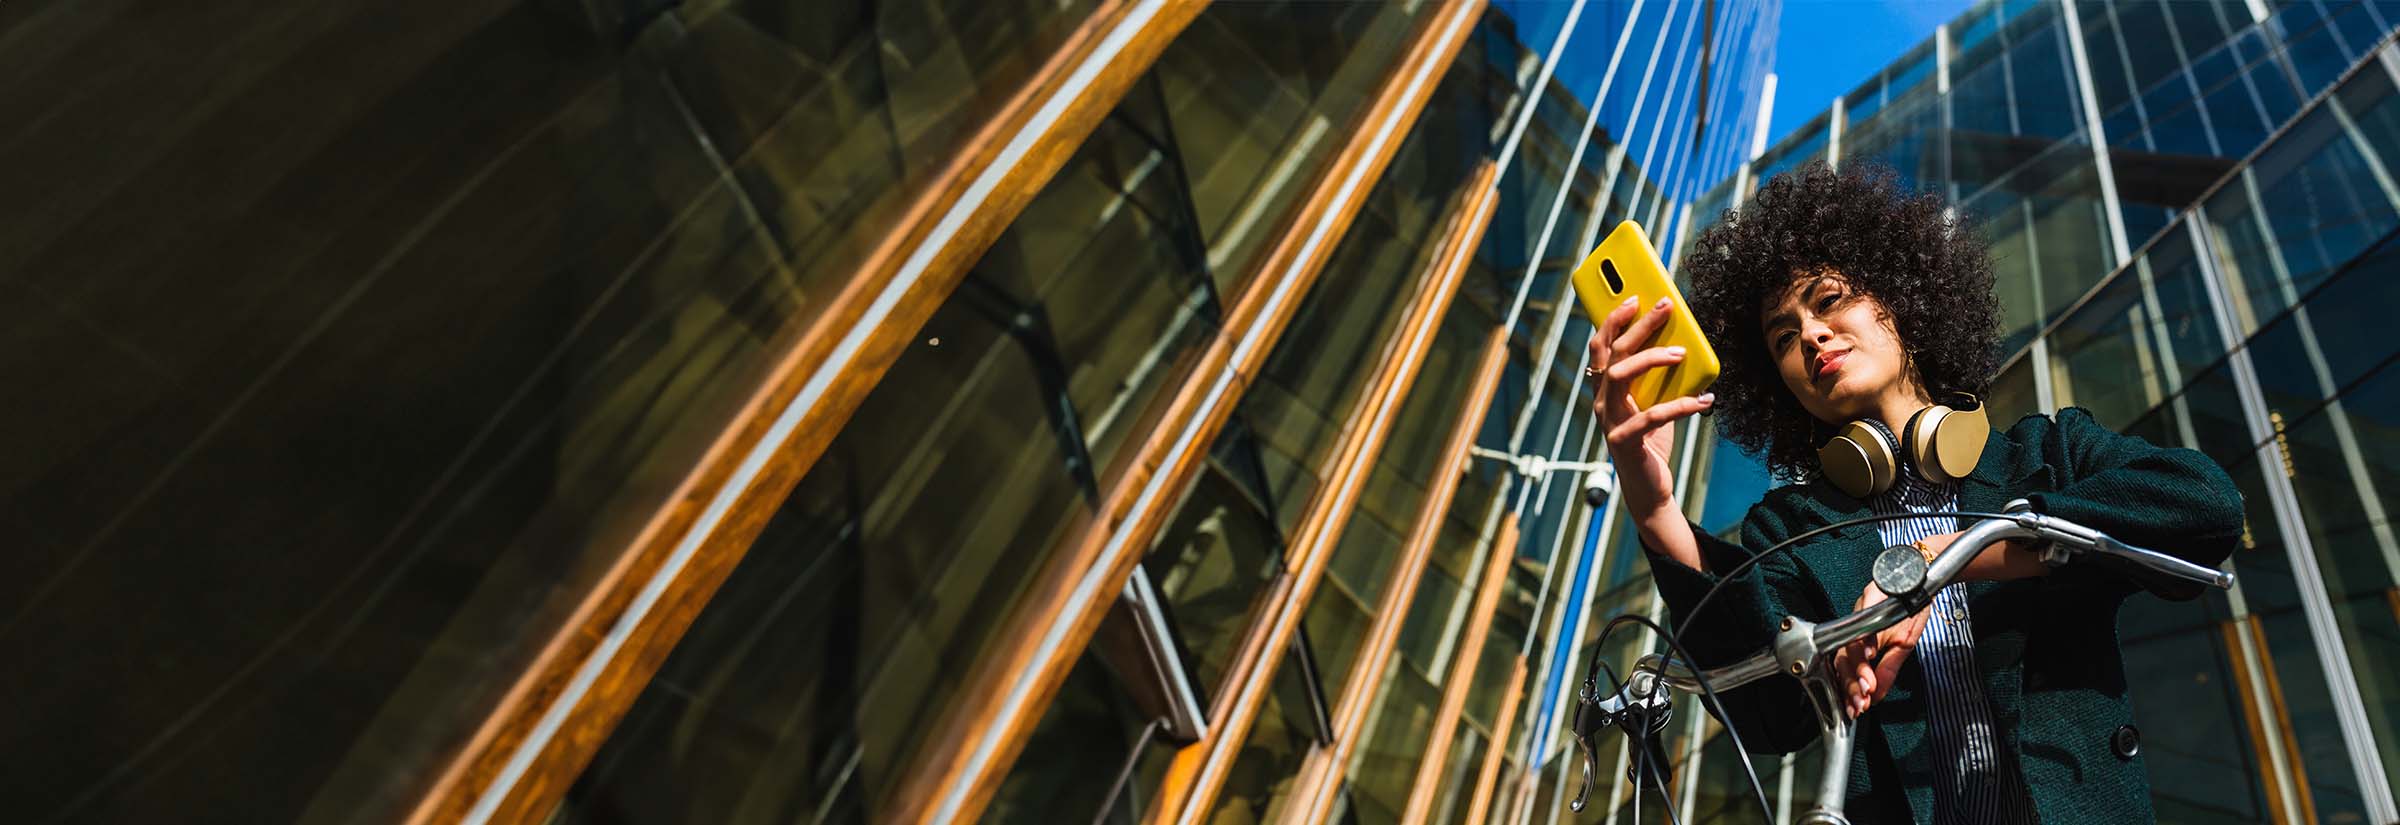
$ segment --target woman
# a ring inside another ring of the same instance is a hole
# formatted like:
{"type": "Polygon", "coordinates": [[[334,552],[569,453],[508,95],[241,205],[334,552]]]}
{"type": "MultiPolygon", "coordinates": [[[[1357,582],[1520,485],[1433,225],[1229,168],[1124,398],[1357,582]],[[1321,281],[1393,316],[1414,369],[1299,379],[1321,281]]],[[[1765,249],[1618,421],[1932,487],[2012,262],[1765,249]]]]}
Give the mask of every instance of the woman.
{"type": "MultiPolygon", "coordinates": [[[[1750,555],[1805,530],[1874,513],[1941,510],[1996,511],[2013,498],[2127,541],[2215,567],[2231,554],[2242,532],[2242,501],[2227,474],[2198,452],[2157,447],[2102,427],[2080,408],[2022,418],[2003,433],[1973,426],[1986,441],[1957,467],[1963,478],[1913,465],[1902,448],[1887,490],[1821,470],[1818,450],[1850,424],[1902,434],[1918,411],[1940,405],[1967,411],[1991,380],[1997,354],[1998,311],[1987,250],[1975,232],[1947,217],[1938,195],[1907,196],[1884,168],[1829,170],[1819,161],[1776,177],[1742,208],[1700,234],[1685,261],[1693,310],[1723,362],[1713,392],[1636,409],[1625,389],[1641,373],[1680,361],[1682,351],[1649,345],[1666,313],[1619,306],[1590,341],[1601,418],[1627,516],[1636,526],[1657,584],[1690,653],[1704,665],[1721,665],[1765,649],[1783,616],[1826,621],[1884,598],[1869,584],[1871,559],[1886,546],[1911,544],[1933,554],[1960,535],[1956,518],[1925,518],[1856,526],[1824,534],[1762,561],[1729,583],[1704,616],[1685,615],[1703,593],[1750,555]],[[1712,409],[1721,434],[1794,483],[1770,490],[1743,520],[1739,546],[1694,528],[1674,498],[1668,460],[1676,420],[1712,409]]],[[[2119,605],[2145,585],[2115,571],[2088,565],[2048,566],[2037,547],[2014,542],[1985,551],[1924,613],[1837,653],[1836,671],[1859,723],[1848,808],[1855,822],[2122,822],[2154,819],[2114,628],[2119,605]]],[[[1796,680],[1773,679],[1721,694],[1750,749],[1793,752],[1815,739],[1818,726],[1796,680]]],[[[2159,584],[2162,597],[2192,599],[2198,589],[2159,584]]]]}

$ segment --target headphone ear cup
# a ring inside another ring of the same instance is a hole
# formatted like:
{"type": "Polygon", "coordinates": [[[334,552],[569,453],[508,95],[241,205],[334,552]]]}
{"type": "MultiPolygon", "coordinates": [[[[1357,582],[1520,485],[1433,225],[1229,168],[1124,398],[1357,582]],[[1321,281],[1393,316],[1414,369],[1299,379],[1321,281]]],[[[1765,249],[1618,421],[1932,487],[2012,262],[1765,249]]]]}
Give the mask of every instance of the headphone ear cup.
{"type": "Polygon", "coordinates": [[[1959,409],[1946,408],[1942,418],[1928,427],[1925,436],[1929,436],[1926,448],[1932,459],[1920,466],[1939,465],[1942,472],[1953,478],[1963,478],[1972,473],[1988,440],[1991,430],[1984,407],[1973,396],[1965,396],[1966,403],[1959,409]]]}
{"type": "Polygon", "coordinates": [[[1853,497],[1862,499],[1886,491],[1896,479],[1897,442],[1880,423],[1869,420],[1849,423],[1843,427],[1839,435],[1825,443],[1818,451],[1821,472],[1836,488],[1853,497]]]}
{"type": "Polygon", "coordinates": [[[1940,463],[1940,444],[1936,434],[1952,412],[1950,408],[1938,404],[1921,409],[1910,417],[1903,439],[1904,451],[1918,475],[1929,482],[1940,484],[1955,478],[1946,475],[1946,467],[1940,463]]]}

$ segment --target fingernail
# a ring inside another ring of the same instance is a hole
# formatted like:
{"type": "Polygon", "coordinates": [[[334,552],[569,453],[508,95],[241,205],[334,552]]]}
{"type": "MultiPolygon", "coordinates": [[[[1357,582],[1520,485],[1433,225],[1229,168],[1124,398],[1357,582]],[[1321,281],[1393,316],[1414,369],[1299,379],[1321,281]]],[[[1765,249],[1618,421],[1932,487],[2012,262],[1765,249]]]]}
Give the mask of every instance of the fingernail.
{"type": "Polygon", "coordinates": [[[1655,305],[1655,308],[1660,309],[1666,309],[1671,303],[1671,299],[1662,297],[1655,305]]]}
{"type": "Polygon", "coordinates": [[[1714,392],[1700,394],[1697,399],[1703,406],[1712,405],[1716,397],[1714,392]]]}
{"type": "Polygon", "coordinates": [[[1667,352],[1674,356],[1680,357],[1686,355],[1686,348],[1682,346],[1671,346],[1667,348],[1667,352]]]}
{"type": "Polygon", "coordinates": [[[1638,296],[1628,296],[1620,306],[1623,307],[1627,307],[1634,306],[1638,301],[1638,296]]]}

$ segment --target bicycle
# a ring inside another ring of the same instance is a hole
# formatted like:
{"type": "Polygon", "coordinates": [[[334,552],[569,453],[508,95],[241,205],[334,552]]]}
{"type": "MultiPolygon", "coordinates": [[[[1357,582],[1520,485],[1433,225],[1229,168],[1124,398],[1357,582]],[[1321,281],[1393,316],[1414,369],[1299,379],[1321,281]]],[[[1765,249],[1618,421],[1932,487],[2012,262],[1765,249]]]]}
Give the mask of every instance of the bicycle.
{"type": "MultiPolygon", "coordinates": [[[[1726,576],[1693,607],[1694,614],[1705,608],[1721,587],[1756,562],[1816,534],[1857,524],[1913,518],[1952,517],[1980,519],[1929,563],[1911,546],[1888,547],[1872,563],[1872,580],[1888,599],[1822,624],[1786,615],[1768,649],[1731,665],[1693,670],[1678,638],[1642,616],[1621,616],[1612,620],[1601,641],[1622,622],[1645,624],[1665,638],[1678,659],[1655,653],[1641,656],[1628,677],[1610,693],[1601,695],[1597,678],[1605,666],[1596,655],[1580,688],[1573,727],[1584,768],[1583,784],[1571,807],[1578,813],[1585,809],[1597,760],[1593,736],[1614,725],[1627,736],[1637,821],[1645,769],[1664,786],[1656,765],[1666,757],[1656,736],[1671,714],[1673,690],[1700,695],[1721,723],[1727,721],[1715,693],[1779,675],[1799,678],[1818,720],[1824,746],[1824,767],[1813,806],[1798,821],[1804,825],[1850,825],[1844,810],[1856,720],[1848,715],[1832,669],[1834,651],[1896,624],[1927,606],[1980,552],[2005,540],[2024,539],[2041,543],[2044,560],[2054,566],[2079,560],[2108,559],[2141,576],[2156,576],[2226,589],[2233,583],[2233,574],[2120,542],[2102,532],[2059,517],[2034,512],[2028,501],[2018,498],[1997,514],[1952,512],[1881,515],[1845,521],[1805,532],[1753,556],[1726,576]]],[[[1763,812],[1773,810],[1732,725],[1726,725],[1763,812]]]]}

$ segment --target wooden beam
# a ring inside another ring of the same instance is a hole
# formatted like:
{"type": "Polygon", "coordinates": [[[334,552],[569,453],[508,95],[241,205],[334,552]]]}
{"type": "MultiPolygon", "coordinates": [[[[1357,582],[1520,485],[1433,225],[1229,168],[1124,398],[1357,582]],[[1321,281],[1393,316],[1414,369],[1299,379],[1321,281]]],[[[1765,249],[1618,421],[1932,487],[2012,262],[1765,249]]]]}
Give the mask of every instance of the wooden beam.
{"type": "Polygon", "coordinates": [[[1004,640],[981,653],[963,678],[987,688],[968,693],[942,713],[886,800],[889,822],[934,823],[972,820],[982,811],[1135,566],[1173,514],[1174,504],[1204,461],[1207,451],[1360,208],[1479,18],[1485,0],[1443,0],[1427,17],[1368,107],[1346,133],[1355,137],[1332,158],[1282,224],[1285,230],[1258,259],[1257,272],[1229,306],[1218,333],[1197,356],[1190,378],[1173,393],[1145,440],[1130,446],[1102,484],[1101,505],[1088,525],[1055,552],[993,637],[1004,640]]]}
{"type": "Polygon", "coordinates": [[[807,327],[796,331],[757,389],[626,549],[548,640],[411,812],[410,823],[533,822],[546,817],[782,502],[952,288],[1204,5],[1199,0],[1106,0],[1025,82],[900,211],[889,232],[807,327]]]}
{"type": "Polygon", "coordinates": [[[1484,647],[1515,552],[1517,525],[1515,513],[1511,513],[1501,528],[1498,541],[1493,544],[1459,649],[1444,685],[1444,695],[1437,710],[1423,758],[1400,825],[1424,825],[1432,809],[1455,732],[1484,647]]]}
{"type": "MultiPolygon", "coordinates": [[[[1362,734],[1363,722],[1391,656],[1454,497],[1466,461],[1507,362],[1508,330],[1495,327],[1489,334],[1466,396],[1435,465],[1439,469],[1412,523],[1364,640],[1337,698],[1333,717],[1335,742],[1311,750],[1299,774],[1301,779],[1292,792],[1291,823],[1321,823],[1330,812],[1330,800],[1362,734]]],[[[1496,189],[1483,179],[1483,210],[1488,212],[1496,202],[1496,189]]]]}
{"type": "Polygon", "coordinates": [[[1480,771],[1468,809],[1466,825],[1482,825],[1486,822],[1499,775],[1505,763],[1508,740],[1528,669],[1524,655],[1518,655],[1513,659],[1511,672],[1502,697],[1502,704],[1493,722],[1494,726],[1491,743],[1480,771]]]}
{"type": "MultiPolygon", "coordinates": [[[[1320,488],[1291,534],[1284,571],[1239,650],[1206,737],[1178,753],[1168,769],[1148,818],[1153,822],[1191,823],[1205,817],[1241,748],[1289,646],[1388,431],[1455,294],[1495,206],[1481,197],[1497,171],[1487,166],[1472,177],[1471,209],[1455,209],[1426,285],[1418,290],[1355,410],[1351,413],[1320,488]]],[[[1415,65],[1413,87],[1431,83],[1427,76],[1446,66],[1481,10],[1480,0],[1453,3],[1431,18],[1427,38],[1421,38],[1405,65],[1415,65]]]]}

